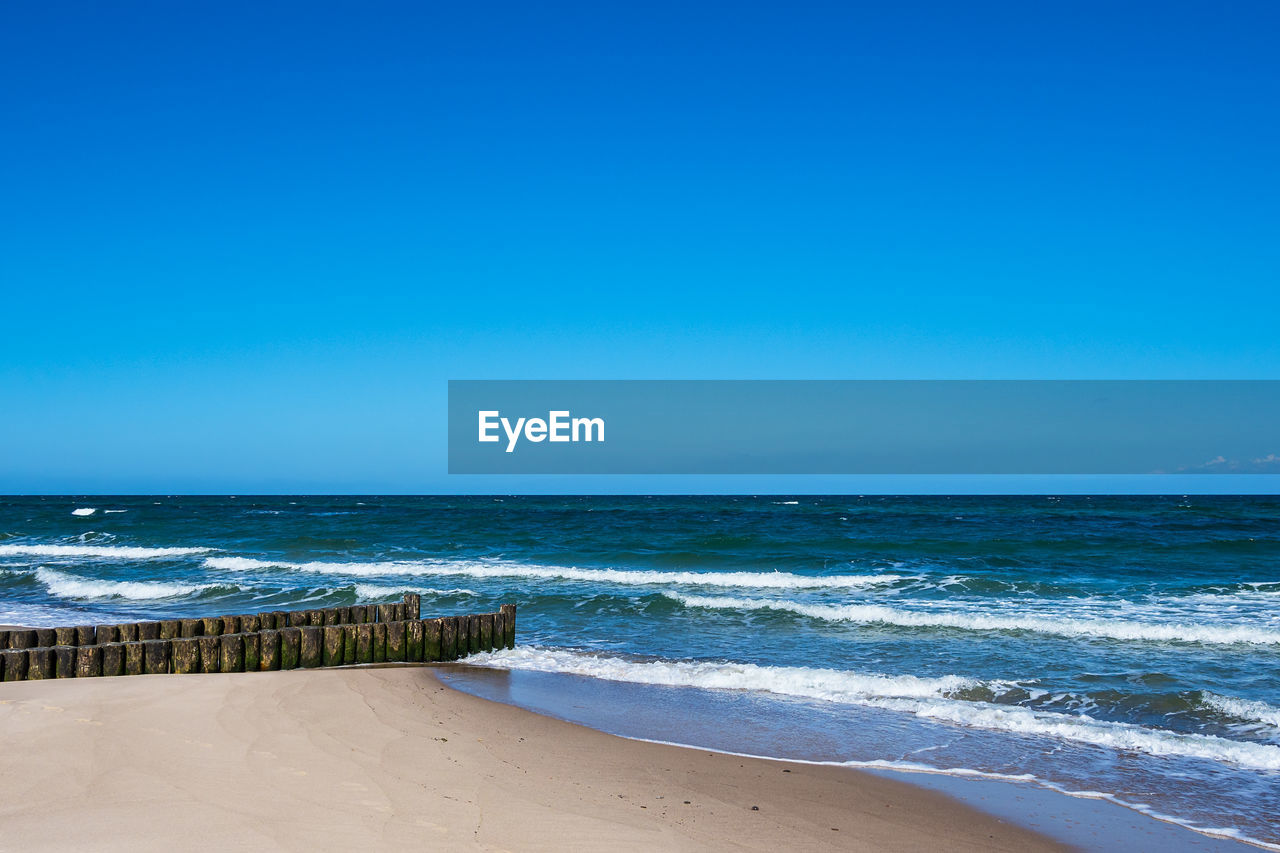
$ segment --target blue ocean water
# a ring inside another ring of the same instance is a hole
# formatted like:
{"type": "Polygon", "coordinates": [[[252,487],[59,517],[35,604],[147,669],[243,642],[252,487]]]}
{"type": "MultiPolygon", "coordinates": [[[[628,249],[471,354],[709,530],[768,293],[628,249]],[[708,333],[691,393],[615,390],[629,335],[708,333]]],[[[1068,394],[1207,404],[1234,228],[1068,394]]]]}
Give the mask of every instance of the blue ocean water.
{"type": "Polygon", "coordinates": [[[520,647],[475,661],[521,681],[531,704],[628,734],[753,754],[1009,777],[1072,792],[1092,792],[1197,827],[1280,846],[1280,511],[1276,497],[512,497],[242,497],[0,498],[0,623],[35,625],[388,601],[414,590],[428,613],[475,611],[513,600],[519,607],[520,647]]]}

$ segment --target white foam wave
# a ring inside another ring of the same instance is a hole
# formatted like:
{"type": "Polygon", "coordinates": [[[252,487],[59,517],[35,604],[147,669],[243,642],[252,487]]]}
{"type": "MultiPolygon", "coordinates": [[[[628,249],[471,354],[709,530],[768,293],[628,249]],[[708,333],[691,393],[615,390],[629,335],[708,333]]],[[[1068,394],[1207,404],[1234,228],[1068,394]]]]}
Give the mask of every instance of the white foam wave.
{"type": "Polygon", "coordinates": [[[503,668],[576,674],[608,680],[669,686],[758,691],[835,702],[845,702],[879,696],[911,697],[938,696],[978,686],[977,680],[952,675],[936,678],[923,678],[911,675],[895,676],[856,673],[824,668],[765,666],[746,663],[662,661],[637,661],[570,650],[521,646],[515,649],[469,656],[466,664],[503,668]]]}
{"type": "Polygon", "coordinates": [[[146,547],[34,544],[0,544],[0,556],[15,555],[39,556],[52,558],[69,557],[80,557],[114,559],[148,559],[178,557],[206,553],[214,549],[209,548],[187,547],[154,548],[146,547]]]}
{"type": "MultiPolygon", "coordinates": [[[[1210,735],[1187,734],[1076,715],[952,698],[956,692],[985,683],[955,675],[930,678],[865,674],[820,668],[767,666],[721,662],[636,661],[584,652],[526,647],[467,657],[467,664],[498,668],[565,673],[623,682],[697,688],[744,690],[882,708],[959,726],[1068,740],[1118,750],[1138,751],[1151,755],[1205,759],[1259,769],[1280,769],[1280,747],[1252,742],[1241,742],[1210,735]]],[[[1000,690],[1008,682],[984,682],[1000,690]]]]}
{"type": "Polygon", "coordinates": [[[188,584],[164,582],[114,581],[85,578],[41,567],[35,574],[36,578],[47,587],[50,593],[61,598],[84,600],[89,599],[107,599],[152,600],[185,596],[224,585],[216,584],[188,584]]]}
{"type": "Polygon", "coordinates": [[[474,591],[460,588],[452,589],[441,589],[406,585],[400,586],[383,586],[357,583],[354,588],[357,596],[363,599],[376,599],[400,596],[406,593],[416,593],[421,595],[438,596],[475,596],[479,594],[474,591]]]}
{"type": "Polygon", "coordinates": [[[96,508],[84,507],[86,508],[79,508],[75,509],[70,513],[74,516],[79,516],[84,517],[93,515],[97,512],[96,508]]]}
{"type": "Polygon", "coordinates": [[[1201,697],[1201,703],[1226,715],[1251,723],[1260,723],[1276,728],[1280,728],[1280,708],[1262,701],[1225,696],[1206,691],[1201,697]]]}
{"type": "Polygon", "coordinates": [[[1075,619],[1065,615],[998,615],[971,610],[965,611],[919,611],[872,604],[823,605],[781,600],[695,596],[663,593],[687,606],[713,609],[772,610],[790,612],[816,619],[867,624],[884,624],[904,627],[947,628],[975,631],[1028,631],[1059,636],[1215,644],[1246,644],[1265,645],[1280,644],[1280,631],[1246,625],[1213,625],[1100,618],[1075,619]]]}
{"type": "Polygon", "coordinates": [[[237,571],[272,569],[361,576],[404,575],[464,576],[482,578],[518,578],[585,581],[630,585],[694,585],[724,587],[784,589],[859,588],[896,582],[904,578],[899,575],[840,575],[814,577],[782,572],[687,572],[640,570],[596,569],[535,565],[503,561],[428,560],[361,562],[291,562],[240,557],[210,557],[203,560],[207,568],[237,571]]]}

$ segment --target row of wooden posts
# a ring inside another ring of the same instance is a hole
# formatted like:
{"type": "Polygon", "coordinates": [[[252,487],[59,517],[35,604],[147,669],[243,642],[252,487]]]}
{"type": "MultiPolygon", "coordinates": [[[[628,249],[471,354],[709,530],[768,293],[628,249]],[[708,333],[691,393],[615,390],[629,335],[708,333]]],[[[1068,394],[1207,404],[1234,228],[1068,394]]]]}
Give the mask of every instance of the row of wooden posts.
{"type": "Polygon", "coordinates": [[[504,605],[495,613],[421,619],[419,595],[407,594],[401,603],[107,625],[0,630],[0,676],[5,681],[168,673],[208,673],[258,671],[393,662],[453,661],[473,653],[515,647],[515,605],[504,605]]]}

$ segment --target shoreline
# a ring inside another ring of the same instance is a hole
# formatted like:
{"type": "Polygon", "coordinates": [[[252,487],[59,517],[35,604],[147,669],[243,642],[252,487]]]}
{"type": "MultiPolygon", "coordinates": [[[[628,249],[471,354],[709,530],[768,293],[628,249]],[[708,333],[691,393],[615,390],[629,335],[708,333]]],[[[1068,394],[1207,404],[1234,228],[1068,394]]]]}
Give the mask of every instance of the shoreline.
{"type": "Polygon", "coordinates": [[[782,845],[821,849],[1063,850],[1064,845],[927,788],[853,769],[753,758],[627,739],[450,688],[427,666],[390,666],[282,672],[23,682],[0,686],[0,724],[8,737],[0,762],[5,778],[23,780],[22,792],[0,802],[1,849],[58,849],[80,844],[96,849],[172,849],[196,836],[209,846],[261,844],[283,848],[332,848],[360,843],[430,843],[440,849],[774,849],[782,845]]]}
{"type": "MultiPolygon", "coordinates": [[[[537,694],[512,690],[507,680],[513,675],[526,676],[543,674],[469,665],[465,660],[439,672],[441,682],[463,692],[631,740],[739,758],[842,769],[906,782],[914,786],[940,792],[981,811],[1043,834],[1070,847],[1097,850],[1113,848],[1212,851],[1222,853],[1280,849],[1265,842],[1243,837],[1236,830],[1199,827],[1137,804],[1126,802],[1112,795],[1091,791],[1074,791],[1033,776],[1019,777],[973,770],[952,771],[919,764],[904,766],[892,761],[841,761],[743,751],[648,736],[619,729],[618,724],[587,711],[569,712],[569,708],[600,707],[599,703],[616,704],[617,698],[603,693],[595,703],[578,692],[555,708],[540,700],[525,704],[537,694]]],[[[697,732],[705,721],[691,718],[680,723],[697,732]]],[[[589,683],[595,679],[569,676],[589,683]]]]}

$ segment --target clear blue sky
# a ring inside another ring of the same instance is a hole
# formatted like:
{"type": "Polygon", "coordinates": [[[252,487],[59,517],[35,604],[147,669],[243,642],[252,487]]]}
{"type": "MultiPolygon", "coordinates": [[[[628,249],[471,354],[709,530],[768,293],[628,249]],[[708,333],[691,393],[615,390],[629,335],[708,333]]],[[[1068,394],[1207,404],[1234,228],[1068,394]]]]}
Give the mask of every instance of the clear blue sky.
{"type": "Polygon", "coordinates": [[[898,490],[888,481],[506,481],[445,475],[445,381],[450,378],[1280,378],[1280,7],[1273,3],[801,3],[473,4],[278,2],[21,2],[0,9],[0,492],[497,491],[551,489],[898,490]]]}

